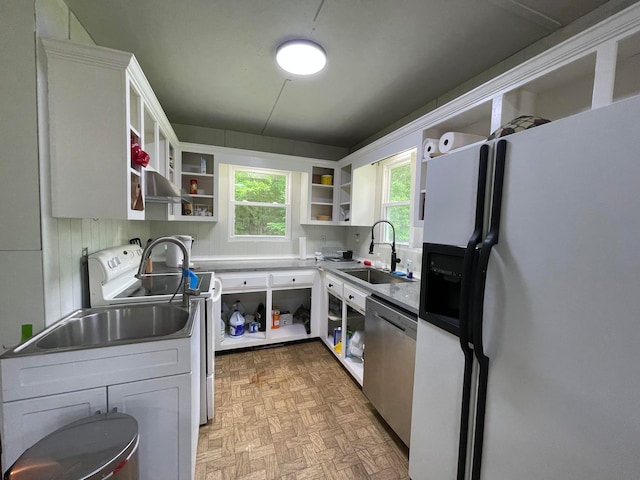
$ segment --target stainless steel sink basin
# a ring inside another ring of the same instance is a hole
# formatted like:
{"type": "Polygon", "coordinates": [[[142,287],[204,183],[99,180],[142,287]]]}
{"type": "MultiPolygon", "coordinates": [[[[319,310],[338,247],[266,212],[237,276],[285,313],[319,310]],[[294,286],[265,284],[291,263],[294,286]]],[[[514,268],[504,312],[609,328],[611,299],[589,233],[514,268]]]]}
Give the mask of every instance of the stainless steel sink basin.
{"type": "Polygon", "coordinates": [[[389,272],[385,272],[371,268],[365,268],[361,269],[357,269],[343,270],[344,273],[360,279],[372,284],[400,283],[411,282],[411,280],[404,277],[393,274],[389,272]]]}
{"type": "Polygon", "coordinates": [[[127,306],[117,306],[79,310],[59,321],[30,340],[13,350],[9,354],[41,353],[63,349],[75,349],[106,346],[190,335],[193,320],[188,309],[178,305],[168,304],[139,304],[127,306]]]}

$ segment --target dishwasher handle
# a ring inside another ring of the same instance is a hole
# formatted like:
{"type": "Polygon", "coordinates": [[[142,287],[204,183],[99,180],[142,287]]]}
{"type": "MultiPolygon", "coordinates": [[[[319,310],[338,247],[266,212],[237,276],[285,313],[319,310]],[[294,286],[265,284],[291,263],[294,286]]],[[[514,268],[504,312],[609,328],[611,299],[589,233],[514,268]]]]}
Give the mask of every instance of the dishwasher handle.
{"type": "Polygon", "coordinates": [[[378,312],[374,312],[374,315],[379,318],[385,321],[394,326],[403,332],[406,332],[406,328],[400,325],[399,325],[386,317],[382,315],[378,312]]]}
{"type": "Polygon", "coordinates": [[[417,315],[415,317],[408,312],[402,311],[396,307],[381,302],[370,297],[367,297],[366,306],[366,316],[375,321],[383,321],[400,331],[402,334],[415,340],[417,335],[417,315]]]}

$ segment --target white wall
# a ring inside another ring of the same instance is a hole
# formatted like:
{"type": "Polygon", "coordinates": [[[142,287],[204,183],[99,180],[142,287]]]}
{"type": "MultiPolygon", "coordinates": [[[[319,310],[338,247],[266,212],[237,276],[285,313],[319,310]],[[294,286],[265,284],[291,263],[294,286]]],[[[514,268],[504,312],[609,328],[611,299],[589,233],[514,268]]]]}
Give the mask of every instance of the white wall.
{"type": "Polygon", "coordinates": [[[299,237],[303,236],[307,238],[307,255],[312,256],[314,251],[324,248],[336,247],[336,249],[344,247],[346,234],[345,229],[335,226],[300,225],[299,221],[300,215],[300,192],[301,180],[299,172],[292,172],[292,197],[291,222],[292,228],[290,241],[245,241],[229,240],[229,165],[220,163],[219,172],[219,188],[218,192],[219,212],[219,221],[214,223],[204,222],[152,222],[151,232],[153,237],[164,235],[185,234],[195,236],[196,240],[192,250],[194,256],[222,257],[255,256],[266,256],[283,257],[299,255],[299,237]]]}
{"type": "Polygon", "coordinates": [[[35,333],[82,305],[81,272],[80,260],[83,246],[90,252],[127,242],[130,237],[148,237],[150,227],[148,222],[134,222],[82,219],[55,219],[50,216],[48,169],[48,126],[46,104],[46,62],[38,39],[43,36],[71,39],[78,42],[93,43],[90,37],[61,0],[3,0],[0,5],[0,60],[5,67],[0,74],[0,102],[3,114],[0,118],[0,216],[3,225],[0,231],[0,270],[4,273],[0,278],[0,352],[20,342],[21,324],[31,323],[35,333]]]}
{"type": "Polygon", "coordinates": [[[0,1],[0,63],[4,66],[0,71],[0,146],[0,217],[2,224],[0,231],[0,332],[0,351],[4,350],[1,345],[11,345],[20,340],[20,324],[33,323],[35,328],[41,328],[44,323],[43,317],[44,305],[42,294],[43,288],[38,184],[39,186],[35,74],[33,2],[0,1]]]}
{"type": "Polygon", "coordinates": [[[67,39],[80,43],[94,43],[86,31],[69,10],[63,0],[36,0],[35,8],[37,47],[36,45],[39,142],[40,146],[41,196],[42,254],[43,260],[45,311],[45,324],[50,324],[72,311],[82,307],[81,257],[83,247],[87,248],[89,253],[128,242],[129,237],[147,237],[149,233],[149,224],[145,222],[132,222],[111,220],[73,219],[52,218],[51,213],[49,177],[47,87],[46,82],[46,58],[39,41],[40,37],[49,37],[67,39]]]}
{"type": "Polygon", "coordinates": [[[285,139],[260,135],[181,124],[171,124],[180,141],[185,142],[204,144],[282,154],[339,161],[349,153],[349,149],[346,148],[285,139]]]}

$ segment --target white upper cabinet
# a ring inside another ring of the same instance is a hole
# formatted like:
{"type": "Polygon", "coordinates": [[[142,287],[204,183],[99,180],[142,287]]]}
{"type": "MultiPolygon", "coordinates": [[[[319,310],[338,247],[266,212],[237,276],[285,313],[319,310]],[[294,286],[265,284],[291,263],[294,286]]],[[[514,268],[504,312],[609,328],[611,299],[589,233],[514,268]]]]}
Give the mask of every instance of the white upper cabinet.
{"type": "Polygon", "coordinates": [[[176,220],[199,221],[211,222],[218,220],[218,208],[219,204],[218,191],[218,162],[213,148],[205,145],[187,144],[182,144],[179,154],[180,160],[176,174],[176,184],[192,198],[192,203],[186,203],[170,206],[170,218],[176,220]]]}
{"type": "Polygon", "coordinates": [[[340,168],[339,198],[338,209],[338,224],[348,226],[371,226],[374,221],[374,209],[372,205],[376,198],[377,178],[375,166],[368,164],[354,169],[352,164],[347,164],[340,168]]]}
{"type": "Polygon", "coordinates": [[[338,220],[336,212],[336,168],[333,164],[327,163],[321,163],[311,166],[311,171],[302,173],[300,217],[300,224],[336,224],[338,220]]]}
{"type": "Polygon", "coordinates": [[[169,123],[133,54],[100,47],[50,39],[42,39],[47,59],[50,164],[51,168],[51,204],[53,217],[131,219],[144,220],[146,208],[144,175],[145,167],[137,164],[132,157],[132,147],[135,143],[150,156],[146,168],[169,174],[169,160],[178,141],[169,123]]]}

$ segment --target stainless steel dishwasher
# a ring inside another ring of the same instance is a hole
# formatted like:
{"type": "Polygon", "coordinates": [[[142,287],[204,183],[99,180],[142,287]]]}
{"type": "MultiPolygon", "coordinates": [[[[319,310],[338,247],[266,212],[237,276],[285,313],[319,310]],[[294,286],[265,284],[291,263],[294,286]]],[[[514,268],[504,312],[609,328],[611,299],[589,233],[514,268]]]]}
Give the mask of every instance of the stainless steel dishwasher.
{"type": "Polygon", "coordinates": [[[417,316],[376,298],[367,297],[365,323],[365,358],[363,382],[363,392],[380,414],[405,444],[409,447],[410,439],[417,324],[417,316]]]}

